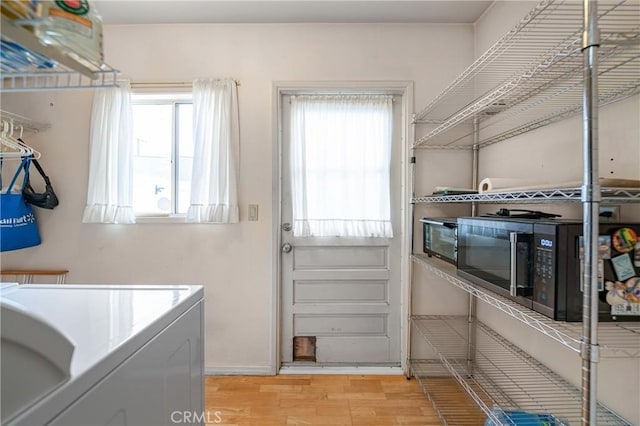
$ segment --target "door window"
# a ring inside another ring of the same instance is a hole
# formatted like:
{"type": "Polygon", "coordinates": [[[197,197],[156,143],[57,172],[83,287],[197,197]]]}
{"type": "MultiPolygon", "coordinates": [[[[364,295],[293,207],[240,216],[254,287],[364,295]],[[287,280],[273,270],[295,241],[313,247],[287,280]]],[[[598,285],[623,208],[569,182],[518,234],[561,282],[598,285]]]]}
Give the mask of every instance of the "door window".
{"type": "Polygon", "coordinates": [[[393,237],[390,215],[390,175],[392,128],[392,96],[384,95],[304,95],[291,97],[291,157],[294,236],[305,237],[393,237]]]}

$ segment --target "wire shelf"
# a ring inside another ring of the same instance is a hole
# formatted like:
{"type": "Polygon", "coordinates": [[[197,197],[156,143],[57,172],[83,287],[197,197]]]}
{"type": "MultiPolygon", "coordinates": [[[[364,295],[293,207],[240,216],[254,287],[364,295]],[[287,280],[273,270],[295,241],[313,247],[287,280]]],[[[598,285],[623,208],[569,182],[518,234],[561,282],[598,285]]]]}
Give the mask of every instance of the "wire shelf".
{"type": "MultiPolygon", "coordinates": [[[[557,188],[520,191],[498,192],[486,192],[481,194],[439,195],[416,197],[412,198],[411,203],[465,203],[470,202],[493,203],[524,203],[528,204],[537,203],[560,202],[581,202],[582,189],[578,187],[570,188],[557,188]]],[[[601,187],[601,203],[606,204],[617,204],[640,203],[640,188],[625,188],[601,187]]]]}
{"type": "Polygon", "coordinates": [[[50,125],[34,121],[29,118],[4,110],[0,110],[0,121],[5,122],[12,123],[16,129],[16,131],[23,131],[29,133],[36,133],[40,131],[48,129],[50,125]]]}
{"type": "MultiPolygon", "coordinates": [[[[440,360],[409,360],[411,375],[415,377],[424,393],[431,403],[444,425],[476,426],[484,423],[486,418],[491,416],[491,412],[482,410],[491,405],[487,397],[485,402],[481,397],[481,403],[476,402],[475,397],[479,397],[476,389],[472,389],[473,393],[469,393],[450,372],[440,360]]],[[[450,363],[449,367],[454,368],[450,363]]]]}
{"type": "Polygon", "coordinates": [[[0,90],[4,93],[35,91],[60,90],[90,89],[104,87],[114,87],[118,85],[118,73],[115,69],[108,71],[102,71],[96,74],[95,78],[90,78],[80,73],[63,71],[53,72],[44,72],[20,73],[12,75],[2,74],[3,85],[0,90]]]}
{"type": "MultiPolygon", "coordinates": [[[[577,353],[581,353],[582,347],[582,323],[575,323],[554,321],[547,317],[483,288],[474,285],[456,276],[456,268],[448,263],[422,255],[416,254],[412,256],[413,261],[440,278],[474,296],[478,299],[514,318],[577,353]]],[[[629,322],[600,323],[598,328],[600,356],[604,358],[640,358],[640,323],[629,322]]]]}
{"type": "Polygon", "coordinates": [[[118,71],[101,61],[82,57],[75,54],[67,53],[56,47],[42,44],[31,31],[26,30],[3,16],[1,23],[2,30],[1,35],[3,55],[0,59],[0,74],[2,81],[0,92],[14,92],[75,89],[87,89],[101,87],[112,87],[117,86],[118,71]]]}
{"type": "MultiPolygon", "coordinates": [[[[433,128],[415,142],[413,147],[456,147],[472,144],[471,131],[450,135],[448,131],[463,123],[468,123],[478,118],[480,122],[480,147],[492,144],[579,113],[582,107],[583,65],[581,46],[583,19],[582,3],[570,0],[545,0],[530,12],[520,23],[479,58],[448,87],[414,118],[415,123],[429,123],[433,128]]],[[[598,50],[599,73],[598,78],[599,91],[598,96],[603,105],[640,93],[640,2],[633,0],[600,0],[598,9],[601,44],[598,50]]]]}
{"type": "MultiPolygon", "coordinates": [[[[477,321],[475,344],[471,345],[472,363],[468,361],[467,350],[469,344],[467,336],[468,322],[466,317],[456,316],[414,316],[411,321],[413,325],[437,353],[442,364],[467,392],[485,414],[497,425],[515,424],[501,419],[501,410],[523,410],[529,413],[550,414],[556,417],[556,425],[581,424],[581,394],[579,390],[545,366],[482,323],[477,321]]],[[[597,425],[631,425],[629,423],[601,404],[597,406],[597,425]]]]}

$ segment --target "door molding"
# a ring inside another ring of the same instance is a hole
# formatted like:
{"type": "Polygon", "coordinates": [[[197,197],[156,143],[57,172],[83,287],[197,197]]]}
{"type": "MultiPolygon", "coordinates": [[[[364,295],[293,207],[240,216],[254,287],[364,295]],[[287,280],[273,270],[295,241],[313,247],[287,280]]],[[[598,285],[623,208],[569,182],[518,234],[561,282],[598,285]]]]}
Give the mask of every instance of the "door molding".
{"type": "Polygon", "coordinates": [[[270,327],[269,346],[269,361],[272,375],[278,374],[280,366],[281,303],[280,298],[281,291],[280,287],[281,273],[280,267],[281,223],[282,146],[281,111],[281,99],[284,94],[316,93],[323,90],[334,93],[350,93],[371,92],[401,95],[402,104],[401,191],[401,225],[401,262],[400,280],[401,294],[401,326],[400,335],[401,343],[400,356],[402,369],[406,372],[407,367],[408,333],[407,329],[409,312],[410,260],[411,247],[409,238],[411,225],[409,203],[411,192],[409,175],[410,171],[410,147],[413,140],[413,130],[411,123],[413,112],[413,81],[274,81],[272,87],[272,147],[272,236],[271,240],[272,262],[270,327]]]}

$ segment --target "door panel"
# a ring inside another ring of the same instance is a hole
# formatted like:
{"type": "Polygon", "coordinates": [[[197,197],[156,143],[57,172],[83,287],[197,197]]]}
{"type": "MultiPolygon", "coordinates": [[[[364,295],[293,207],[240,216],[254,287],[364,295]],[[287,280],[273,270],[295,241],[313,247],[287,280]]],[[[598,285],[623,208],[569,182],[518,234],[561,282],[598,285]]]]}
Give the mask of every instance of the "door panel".
{"type": "Polygon", "coordinates": [[[318,360],[329,359],[334,359],[341,360],[342,363],[357,364],[377,364],[381,362],[380,360],[388,360],[393,358],[389,341],[388,336],[350,336],[348,337],[325,337],[322,341],[323,344],[318,346],[317,353],[318,360]]]}
{"type": "Polygon", "coordinates": [[[294,304],[314,303],[321,302],[329,303],[352,302],[363,302],[367,303],[374,302],[384,303],[388,302],[387,295],[387,290],[388,284],[386,280],[354,280],[350,281],[344,280],[295,280],[293,284],[294,286],[294,304]]]}
{"type": "Polygon", "coordinates": [[[320,269],[327,268],[331,269],[340,268],[388,268],[387,261],[387,247],[375,247],[363,246],[359,247],[347,246],[328,246],[324,247],[314,246],[310,247],[301,245],[296,245],[294,256],[294,267],[296,270],[301,269],[320,269]]]}
{"type": "Polygon", "coordinates": [[[377,335],[386,336],[387,332],[387,313],[366,315],[350,313],[348,314],[314,314],[306,313],[294,316],[294,331],[296,336],[323,336],[372,335],[377,335]]]}
{"type": "Polygon", "coordinates": [[[308,280],[319,279],[335,281],[347,278],[351,280],[364,280],[368,281],[380,279],[387,281],[390,276],[390,271],[387,269],[372,269],[368,270],[364,269],[360,270],[349,269],[335,270],[327,270],[329,269],[319,270],[304,269],[302,270],[296,270],[293,275],[295,280],[308,280]]]}
{"type": "MultiPolygon", "coordinates": [[[[399,223],[400,214],[401,148],[401,102],[394,102],[394,132],[391,175],[391,216],[395,238],[336,238],[332,237],[314,238],[294,238],[287,225],[281,228],[281,242],[291,244],[291,251],[280,253],[281,265],[281,362],[292,363],[294,359],[294,337],[314,336],[316,363],[321,364],[376,365],[400,365],[400,265],[401,235],[399,223]]],[[[288,97],[284,95],[281,103],[282,153],[281,224],[292,223],[289,150],[290,107],[288,97]]]]}

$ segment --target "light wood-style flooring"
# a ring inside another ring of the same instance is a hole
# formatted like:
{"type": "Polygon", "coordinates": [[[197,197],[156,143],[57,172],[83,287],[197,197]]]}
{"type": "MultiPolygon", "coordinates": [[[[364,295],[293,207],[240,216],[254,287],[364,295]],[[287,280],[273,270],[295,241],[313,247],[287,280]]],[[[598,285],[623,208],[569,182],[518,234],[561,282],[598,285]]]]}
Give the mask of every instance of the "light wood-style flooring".
{"type": "Polygon", "coordinates": [[[276,376],[207,376],[205,383],[208,424],[269,426],[274,425],[402,425],[406,424],[428,426],[442,425],[416,380],[407,380],[404,376],[334,375],[280,375],[276,376]]]}

